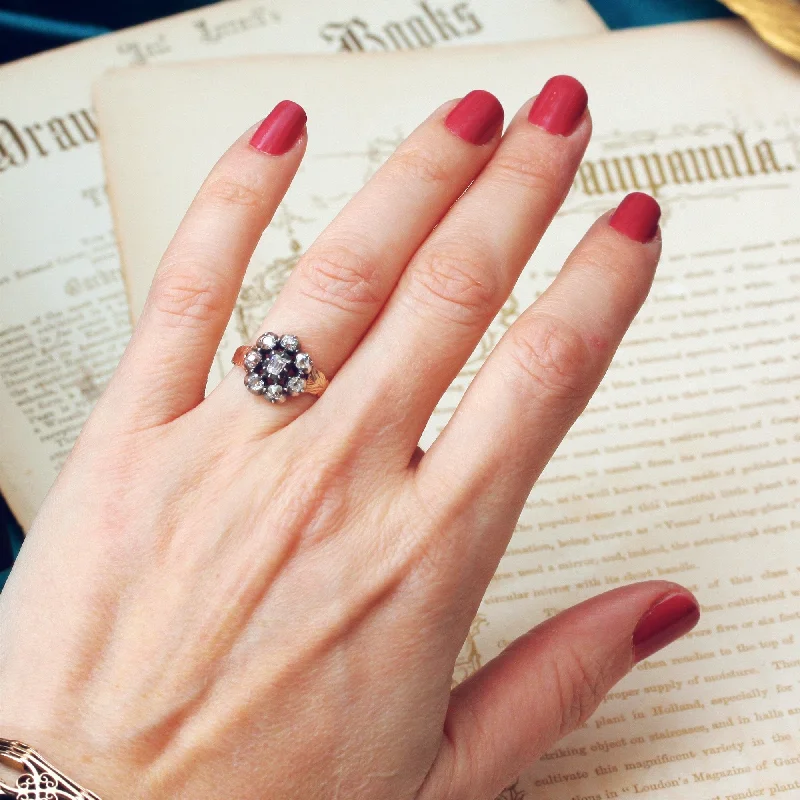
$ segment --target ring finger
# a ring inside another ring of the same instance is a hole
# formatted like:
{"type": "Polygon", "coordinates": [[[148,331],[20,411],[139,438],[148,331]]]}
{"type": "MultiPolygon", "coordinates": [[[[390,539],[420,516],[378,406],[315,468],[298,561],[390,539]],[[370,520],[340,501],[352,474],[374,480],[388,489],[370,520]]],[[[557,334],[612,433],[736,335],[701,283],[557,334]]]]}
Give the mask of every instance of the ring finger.
{"type": "Polygon", "coordinates": [[[342,372],[340,384],[329,389],[327,408],[332,424],[359,428],[363,437],[380,430],[384,448],[398,448],[410,457],[438,400],[460,370],[508,296],[521,271],[568,192],[591,133],[585,88],[573,78],[561,76],[549,80],[532,106],[525,106],[510,126],[495,156],[416,254],[379,319],[342,372]],[[404,369],[404,363],[413,363],[413,369],[404,369]],[[394,402],[385,402],[390,392],[394,402]],[[359,392],[351,389],[358,382],[359,392]]]}
{"type": "MultiPolygon", "coordinates": [[[[303,348],[312,355],[315,365],[330,378],[350,355],[382,307],[415,251],[490,158],[498,145],[503,122],[503,108],[494,96],[485,91],[473,91],[456,104],[448,103],[432,115],[403,144],[330,225],[297,264],[260,331],[299,334],[303,348]]],[[[258,402],[251,403],[261,431],[278,427],[303,411],[310,398],[302,397],[265,416],[258,402]]],[[[217,390],[224,408],[241,401],[243,371],[235,369],[217,390]]]]}

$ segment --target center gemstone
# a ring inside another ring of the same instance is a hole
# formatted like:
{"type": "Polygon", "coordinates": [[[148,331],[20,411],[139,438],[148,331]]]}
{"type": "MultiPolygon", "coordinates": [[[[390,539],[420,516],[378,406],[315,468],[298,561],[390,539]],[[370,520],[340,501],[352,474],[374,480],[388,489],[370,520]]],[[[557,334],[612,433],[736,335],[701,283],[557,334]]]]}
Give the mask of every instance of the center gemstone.
{"type": "Polygon", "coordinates": [[[313,371],[313,364],[309,355],[300,350],[300,343],[296,336],[290,335],[279,336],[273,333],[266,333],[259,337],[255,346],[246,353],[243,362],[246,371],[245,384],[251,393],[265,396],[270,402],[277,403],[283,402],[287,396],[302,394],[313,371]]]}
{"type": "Polygon", "coordinates": [[[277,377],[280,377],[290,362],[290,359],[285,355],[281,353],[275,353],[270,356],[267,362],[266,369],[267,374],[277,377]]]}

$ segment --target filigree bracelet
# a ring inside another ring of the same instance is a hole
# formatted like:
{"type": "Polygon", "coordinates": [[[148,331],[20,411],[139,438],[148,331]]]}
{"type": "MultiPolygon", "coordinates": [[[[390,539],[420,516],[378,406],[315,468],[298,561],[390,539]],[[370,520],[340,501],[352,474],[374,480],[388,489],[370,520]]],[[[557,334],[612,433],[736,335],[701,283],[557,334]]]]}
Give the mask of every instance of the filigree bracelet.
{"type": "Polygon", "coordinates": [[[31,747],[20,742],[0,738],[0,762],[11,766],[21,773],[17,779],[15,786],[8,785],[0,779],[0,798],[10,798],[14,800],[101,800],[99,796],[85,789],[58,770],[31,747]]]}

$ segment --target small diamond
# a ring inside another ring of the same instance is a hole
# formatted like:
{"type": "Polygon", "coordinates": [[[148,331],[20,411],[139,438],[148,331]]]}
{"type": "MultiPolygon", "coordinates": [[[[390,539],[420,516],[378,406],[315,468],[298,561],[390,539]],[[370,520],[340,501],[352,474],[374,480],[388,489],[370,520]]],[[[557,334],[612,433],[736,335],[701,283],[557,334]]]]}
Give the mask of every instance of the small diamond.
{"type": "Polygon", "coordinates": [[[289,379],[287,383],[287,389],[292,396],[298,395],[304,392],[306,384],[306,380],[298,376],[289,379]]]}
{"type": "Polygon", "coordinates": [[[261,363],[262,359],[260,352],[256,349],[252,349],[244,356],[244,365],[246,369],[251,371],[257,367],[261,363]]]}
{"type": "Polygon", "coordinates": [[[280,376],[290,362],[290,360],[287,356],[280,353],[273,353],[267,362],[266,370],[269,375],[276,376],[280,376]]]}
{"type": "Polygon", "coordinates": [[[281,346],[286,350],[290,352],[295,352],[299,349],[300,345],[299,340],[296,336],[292,335],[284,335],[280,341],[281,346]]]}
{"type": "Polygon", "coordinates": [[[310,374],[312,367],[312,362],[309,354],[301,352],[296,355],[295,362],[297,369],[304,374],[310,374]]]}
{"type": "Polygon", "coordinates": [[[269,401],[275,403],[283,403],[286,399],[286,395],[282,387],[277,384],[272,384],[267,387],[266,392],[266,396],[269,401]]]}
{"type": "Polygon", "coordinates": [[[256,374],[248,374],[245,379],[245,385],[249,391],[255,394],[263,394],[266,388],[266,385],[261,377],[256,374]]]}
{"type": "Polygon", "coordinates": [[[257,343],[258,347],[269,350],[274,349],[279,344],[279,337],[273,333],[270,332],[263,334],[258,338],[257,343]]]}

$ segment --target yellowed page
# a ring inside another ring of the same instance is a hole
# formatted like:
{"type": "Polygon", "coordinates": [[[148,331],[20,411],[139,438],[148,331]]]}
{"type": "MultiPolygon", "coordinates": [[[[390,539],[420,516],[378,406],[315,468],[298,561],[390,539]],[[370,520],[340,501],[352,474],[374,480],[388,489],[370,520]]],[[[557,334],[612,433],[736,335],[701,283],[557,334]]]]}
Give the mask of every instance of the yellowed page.
{"type": "Polygon", "coordinates": [[[800,543],[799,486],[800,298],[800,120],[798,72],[736,22],[714,22],[619,33],[589,40],[475,52],[439,51],[422,59],[325,62],[310,57],[289,63],[263,58],[199,67],[179,66],[109,76],[97,90],[123,255],[132,276],[145,290],[161,251],[205,172],[228,143],[276,100],[289,95],[309,108],[310,145],[303,169],[253,262],[218,364],[221,375],[235,346],[250,337],[303,249],[408,131],[442,101],[479,86],[495,91],[512,110],[554,73],[571,72],[587,83],[596,132],[581,173],[562,211],[481,346],[440,405],[422,444],[436,435],[487,352],[520,311],[542,291],[587,225],[631,188],[652,191],[664,205],[664,259],[652,293],[596,397],[537,484],[481,609],[456,671],[462,678],[539,620],[599,591],[630,581],[659,577],[684,582],[698,593],[706,613],[690,638],[638,667],[586,726],[545,757],[505,798],[547,800],[644,797],[668,800],[726,800],[755,797],[800,797],[800,543]]]}
{"type": "Polygon", "coordinates": [[[468,0],[456,2],[433,0],[342,0],[334,5],[324,0],[237,0],[97,39],[0,68],[0,487],[23,527],[30,523],[94,402],[113,369],[131,332],[109,211],[90,93],[91,82],[107,68],[156,61],[221,57],[264,52],[304,52],[391,51],[591,33],[605,30],[586,0],[468,0]]]}

